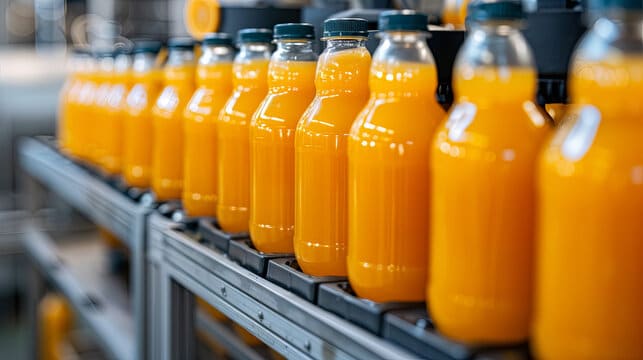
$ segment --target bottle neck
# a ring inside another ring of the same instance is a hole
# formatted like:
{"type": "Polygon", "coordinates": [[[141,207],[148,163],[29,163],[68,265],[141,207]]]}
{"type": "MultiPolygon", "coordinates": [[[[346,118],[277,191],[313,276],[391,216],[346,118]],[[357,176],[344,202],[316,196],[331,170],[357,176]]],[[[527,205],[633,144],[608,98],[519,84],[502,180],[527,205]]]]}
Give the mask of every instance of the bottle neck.
{"type": "Polygon", "coordinates": [[[234,50],[231,46],[219,45],[204,45],[202,48],[202,54],[199,60],[199,65],[213,65],[219,63],[229,63],[233,61],[235,55],[234,50]]]}
{"type": "Polygon", "coordinates": [[[234,77],[233,80],[235,87],[238,90],[246,91],[255,90],[265,92],[267,87],[267,77],[269,61],[271,56],[271,45],[266,43],[243,43],[239,52],[235,58],[233,68],[234,77]]]}
{"type": "Polygon", "coordinates": [[[176,67],[194,65],[194,53],[192,50],[184,49],[171,49],[168,55],[168,59],[166,63],[166,67],[176,67]]]}
{"type": "Polygon", "coordinates": [[[296,40],[281,40],[277,41],[277,49],[271,58],[268,74],[268,84],[270,93],[283,93],[306,92],[312,96],[315,92],[314,84],[317,55],[313,52],[312,42],[304,39],[296,40]]]}
{"type": "Polygon", "coordinates": [[[66,65],[67,65],[67,72],[71,75],[70,79],[75,79],[84,78],[92,71],[91,65],[93,61],[91,57],[87,55],[83,54],[74,54],[71,58],[66,65]]]}
{"type": "Polygon", "coordinates": [[[367,38],[361,37],[333,37],[326,39],[326,47],[324,52],[329,51],[336,51],[346,49],[350,49],[354,48],[365,47],[367,38]]]}
{"type": "Polygon", "coordinates": [[[149,53],[139,53],[134,55],[132,62],[132,77],[134,83],[142,83],[151,85],[158,84],[162,81],[161,69],[158,67],[157,58],[157,54],[149,53]]]}
{"type": "Polygon", "coordinates": [[[534,63],[532,53],[524,37],[519,29],[521,23],[517,21],[494,21],[474,24],[456,60],[456,66],[466,64],[479,66],[502,67],[525,67],[534,68],[534,63]]]}
{"type": "Polygon", "coordinates": [[[282,61],[316,61],[318,56],[314,53],[312,41],[302,39],[294,40],[281,40],[277,41],[277,48],[272,57],[273,60],[282,61]]]}
{"type": "Polygon", "coordinates": [[[370,83],[372,93],[382,97],[411,98],[433,99],[437,85],[437,72],[434,59],[426,41],[428,33],[417,31],[388,31],[380,34],[381,42],[374,54],[370,83]]]}
{"type": "Polygon", "coordinates": [[[454,69],[454,93],[461,100],[474,101],[480,103],[486,102],[499,103],[516,103],[534,100],[537,88],[537,80],[532,53],[525,39],[519,29],[520,23],[515,21],[493,21],[474,24],[471,31],[456,58],[454,69]]]}
{"type": "Polygon", "coordinates": [[[110,57],[103,57],[98,59],[97,64],[97,70],[98,70],[97,74],[100,80],[104,82],[106,81],[110,81],[113,75],[114,67],[114,58],[110,57]]]}
{"type": "Polygon", "coordinates": [[[181,87],[185,86],[190,87],[194,86],[194,54],[192,50],[174,49],[169,52],[167,64],[166,62],[164,71],[164,79],[166,84],[181,87]]]}
{"type": "Polygon", "coordinates": [[[643,56],[643,12],[625,12],[613,10],[602,14],[593,24],[589,31],[585,36],[580,44],[576,55],[589,60],[595,59],[601,60],[611,55],[618,53],[619,56],[631,54],[635,56],[643,56]]]}
{"type": "Polygon", "coordinates": [[[114,63],[114,68],[115,72],[120,73],[126,72],[129,71],[132,63],[132,58],[128,55],[120,55],[115,58],[114,63]]]}
{"type": "Polygon", "coordinates": [[[327,46],[320,56],[315,79],[315,84],[318,96],[332,96],[340,94],[344,97],[352,97],[367,98],[369,93],[368,88],[368,79],[371,61],[371,55],[365,47],[366,38],[362,37],[347,38],[345,37],[327,39],[327,46]]]}
{"type": "Polygon", "coordinates": [[[271,55],[272,47],[269,43],[242,43],[239,52],[235,59],[238,62],[244,62],[254,60],[269,60],[271,55]]]}
{"type": "Polygon", "coordinates": [[[631,118],[628,114],[638,117],[643,113],[643,105],[640,100],[640,95],[643,90],[643,76],[640,71],[643,67],[643,13],[639,11],[612,10],[602,13],[581,41],[575,53],[569,78],[570,98],[573,103],[594,105],[604,113],[622,114],[614,117],[623,119],[631,118]]]}
{"type": "Polygon", "coordinates": [[[122,84],[129,87],[131,80],[131,71],[132,59],[130,55],[123,54],[116,57],[114,63],[114,81],[119,84],[122,84]]]}
{"type": "Polygon", "coordinates": [[[91,82],[95,82],[96,80],[95,76],[96,77],[98,70],[98,62],[96,58],[89,56],[88,57],[85,63],[84,63],[82,75],[88,78],[91,82]]]}
{"type": "Polygon", "coordinates": [[[435,64],[434,59],[426,41],[428,34],[423,32],[411,31],[402,32],[398,31],[395,32],[383,32],[379,35],[381,38],[381,42],[374,54],[373,62],[382,61],[389,61],[392,59],[402,62],[416,62],[428,64],[435,64]]]}
{"type": "Polygon", "coordinates": [[[145,73],[150,71],[155,68],[156,55],[152,53],[138,53],[134,55],[132,68],[135,73],[145,73]]]}
{"type": "Polygon", "coordinates": [[[207,88],[212,90],[216,89],[221,93],[227,93],[232,85],[232,63],[234,56],[234,50],[231,46],[217,45],[203,47],[203,53],[199,60],[196,72],[196,78],[197,86],[207,88]]]}

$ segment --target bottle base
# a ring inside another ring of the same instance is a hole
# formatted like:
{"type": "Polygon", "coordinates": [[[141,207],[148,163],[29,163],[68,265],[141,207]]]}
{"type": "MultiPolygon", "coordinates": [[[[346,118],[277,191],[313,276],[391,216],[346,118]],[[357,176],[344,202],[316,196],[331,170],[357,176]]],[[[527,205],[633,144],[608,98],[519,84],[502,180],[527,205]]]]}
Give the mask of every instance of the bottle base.
{"type": "Polygon", "coordinates": [[[407,267],[408,270],[403,272],[395,272],[391,271],[392,265],[381,265],[370,263],[356,263],[348,260],[348,276],[351,286],[357,295],[362,298],[377,302],[423,302],[425,299],[426,275],[426,269],[411,269],[407,267]]]}
{"type": "Polygon", "coordinates": [[[181,189],[162,189],[154,188],[153,186],[152,190],[156,198],[157,202],[164,202],[173,200],[177,200],[181,199],[181,189]]]}
{"type": "Polygon", "coordinates": [[[524,302],[518,301],[512,304],[501,300],[465,295],[443,295],[439,296],[429,293],[427,309],[433,320],[439,332],[455,340],[471,344],[498,345],[523,343],[528,339],[531,310],[529,306],[529,299],[524,302]]]}
{"type": "Polygon", "coordinates": [[[298,258],[297,259],[299,265],[301,269],[305,274],[317,277],[325,277],[329,276],[338,277],[347,277],[347,271],[345,265],[334,263],[333,264],[327,263],[303,262],[298,258]]]}
{"type": "Polygon", "coordinates": [[[302,242],[295,240],[295,244],[294,248],[297,262],[302,271],[306,274],[319,277],[327,276],[346,277],[347,275],[347,271],[345,251],[338,251],[331,254],[323,249],[321,245],[320,247],[295,245],[302,242]]]}
{"type": "Polygon", "coordinates": [[[149,177],[145,178],[146,177],[139,177],[124,175],[123,178],[125,182],[128,186],[137,188],[146,189],[150,187],[150,184],[149,177]]]}
{"type": "Polygon", "coordinates": [[[101,159],[100,164],[101,169],[109,176],[113,176],[120,175],[121,171],[121,164],[119,159],[115,157],[107,157],[103,156],[101,159]]]}
{"type": "Polygon", "coordinates": [[[264,224],[250,224],[250,237],[253,244],[257,250],[266,253],[285,253],[289,254],[294,253],[293,242],[293,227],[277,226],[272,226],[264,224]]]}
{"type": "Polygon", "coordinates": [[[183,206],[185,211],[188,216],[193,217],[216,217],[216,200],[197,200],[199,201],[192,200],[196,197],[193,195],[199,195],[199,197],[203,198],[202,194],[197,194],[185,195],[184,193],[183,200],[183,206]]]}
{"type": "Polygon", "coordinates": [[[228,206],[222,206],[220,205],[216,207],[217,221],[222,231],[229,233],[247,233],[249,230],[249,213],[247,208],[228,206]]]}

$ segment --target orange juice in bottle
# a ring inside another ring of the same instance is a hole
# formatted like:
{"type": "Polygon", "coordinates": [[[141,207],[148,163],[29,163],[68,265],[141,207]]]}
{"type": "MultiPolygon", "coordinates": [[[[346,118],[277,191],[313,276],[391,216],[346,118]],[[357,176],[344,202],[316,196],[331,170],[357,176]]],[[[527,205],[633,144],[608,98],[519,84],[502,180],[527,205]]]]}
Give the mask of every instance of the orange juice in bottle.
{"type": "Polygon", "coordinates": [[[548,115],[551,117],[555,124],[559,124],[562,120],[568,108],[568,105],[563,103],[552,103],[550,104],[545,104],[545,109],[548,115]]]}
{"type": "Polygon", "coordinates": [[[93,91],[93,87],[90,78],[94,63],[90,53],[84,49],[75,49],[72,62],[72,67],[73,75],[67,91],[62,99],[60,111],[61,121],[59,130],[60,132],[60,145],[63,151],[72,156],[78,156],[81,139],[77,131],[83,120],[82,115],[82,100],[93,91]]]}
{"type": "Polygon", "coordinates": [[[296,126],[303,113],[314,96],[315,90],[314,80],[317,56],[313,51],[314,27],[309,24],[293,24],[279,24],[274,27],[274,37],[278,48],[271,58],[268,74],[268,94],[253,116],[250,127],[250,162],[251,166],[250,183],[251,188],[250,219],[250,237],[255,247],[262,252],[293,253],[294,199],[295,188],[294,183],[294,143],[296,126]]]}
{"type": "Polygon", "coordinates": [[[249,224],[250,190],[249,126],[251,118],[267,93],[267,78],[268,68],[271,51],[272,32],[267,29],[244,29],[239,32],[240,50],[234,61],[233,68],[233,92],[218,116],[217,125],[217,154],[218,158],[217,181],[217,218],[222,230],[229,232],[247,232],[249,224]]]}
{"type": "Polygon", "coordinates": [[[347,174],[348,170],[347,147],[348,134],[357,114],[362,110],[369,97],[368,79],[371,57],[364,45],[368,35],[367,21],[361,19],[330,19],[325,22],[324,35],[328,45],[320,57],[315,79],[316,95],[298,124],[295,136],[295,218],[294,249],[299,265],[304,272],[316,276],[346,276],[346,253],[348,233],[348,187],[347,174]]]}
{"type": "Polygon", "coordinates": [[[562,123],[541,154],[538,183],[539,194],[537,283],[535,290],[534,335],[533,348],[538,359],[643,359],[643,222],[640,217],[643,210],[643,102],[643,3],[637,0],[601,1],[595,3],[599,17],[580,43],[572,59],[569,79],[571,107],[562,123]]]}
{"type": "Polygon", "coordinates": [[[348,175],[349,207],[348,275],[352,287],[359,296],[375,301],[424,301],[427,270],[427,252],[429,236],[428,218],[429,198],[428,153],[434,130],[444,114],[434,97],[437,85],[437,73],[433,56],[426,43],[427,29],[427,16],[413,11],[384,12],[380,17],[381,42],[373,57],[369,81],[371,97],[351,128],[348,146],[349,171],[348,175]]]}
{"type": "Polygon", "coordinates": [[[84,69],[81,75],[82,81],[76,94],[71,97],[73,102],[72,111],[72,116],[70,116],[68,126],[70,135],[67,141],[67,145],[72,156],[76,157],[83,160],[88,160],[90,131],[94,124],[91,110],[94,98],[99,81],[98,70],[98,59],[96,54],[88,53],[84,63],[84,69]]]}
{"type": "Polygon", "coordinates": [[[171,38],[168,43],[169,55],[163,71],[164,75],[164,87],[158,97],[152,110],[153,126],[152,174],[151,183],[152,189],[158,201],[164,201],[180,199],[182,194],[183,180],[183,154],[184,126],[183,111],[194,90],[195,63],[193,50],[194,40],[187,38],[171,38]]]}
{"type": "Polygon", "coordinates": [[[122,174],[125,181],[130,187],[149,188],[151,175],[152,145],[152,108],[162,86],[162,75],[157,63],[158,55],[161,49],[161,42],[149,40],[136,42],[133,49],[132,76],[133,86],[127,95],[123,123],[122,158],[122,174]]]}
{"type": "Polygon", "coordinates": [[[123,127],[123,120],[125,113],[126,100],[127,94],[131,87],[132,78],[130,48],[123,47],[116,50],[114,62],[114,69],[112,81],[112,85],[107,96],[107,100],[105,106],[104,123],[104,127],[98,136],[101,138],[102,150],[99,160],[100,165],[106,174],[111,175],[120,174],[122,166],[122,149],[123,127]]]}
{"type": "Polygon", "coordinates": [[[39,354],[41,359],[46,360],[57,360],[65,358],[65,350],[64,346],[73,325],[73,313],[67,301],[60,295],[53,293],[49,293],[43,297],[38,306],[39,318],[39,354]]]}
{"type": "Polygon", "coordinates": [[[64,84],[59,93],[58,111],[57,118],[57,135],[59,146],[63,152],[70,153],[69,141],[72,136],[70,130],[73,126],[74,121],[77,121],[76,107],[75,107],[79,93],[79,91],[83,84],[82,67],[83,58],[85,55],[83,50],[75,47],[72,51],[72,55],[68,60],[67,66],[68,70],[68,74],[64,84]]]}
{"type": "Polygon", "coordinates": [[[225,102],[229,97],[232,90],[232,62],[234,55],[232,40],[228,34],[220,33],[214,33],[205,36],[202,44],[203,54],[199,60],[196,78],[197,88],[184,112],[185,129],[184,148],[184,172],[183,205],[186,212],[189,216],[215,216],[216,210],[217,170],[216,141],[216,119],[225,102]]]}
{"type": "Polygon", "coordinates": [[[107,107],[110,91],[113,84],[114,68],[114,56],[115,54],[113,50],[104,50],[97,53],[98,60],[97,71],[95,77],[97,85],[90,103],[88,107],[88,117],[85,118],[83,129],[86,133],[84,142],[85,148],[85,154],[89,162],[96,166],[100,166],[100,160],[104,152],[105,146],[104,137],[101,135],[106,131],[107,123],[107,107]]]}
{"type": "Polygon", "coordinates": [[[539,149],[549,129],[547,120],[534,104],[537,87],[537,76],[531,52],[519,29],[520,21],[524,15],[521,2],[514,0],[496,0],[470,3],[469,14],[473,27],[457,57],[453,74],[456,102],[437,132],[430,157],[431,191],[430,276],[427,289],[428,307],[438,330],[450,337],[466,342],[481,343],[500,343],[524,341],[528,337],[531,311],[535,195],[534,182],[536,161],[539,149]]]}

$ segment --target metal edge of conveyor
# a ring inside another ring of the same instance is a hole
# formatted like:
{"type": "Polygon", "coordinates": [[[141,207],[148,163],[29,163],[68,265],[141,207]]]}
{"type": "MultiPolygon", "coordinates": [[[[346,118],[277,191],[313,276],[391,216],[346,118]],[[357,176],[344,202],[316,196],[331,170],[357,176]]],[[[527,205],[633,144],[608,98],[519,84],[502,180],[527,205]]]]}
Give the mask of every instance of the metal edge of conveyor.
{"type": "MultiPolygon", "coordinates": [[[[69,302],[75,311],[81,318],[94,332],[97,340],[108,354],[115,359],[122,360],[135,359],[135,353],[134,334],[128,333],[128,329],[134,329],[133,324],[117,324],[109,314],[120,311],[117,307],[109,308],[109,299],[92,299],[79,282],[60,259],[55,246],[50,238],[32,223],[26,223],[23,233],[23,245],[28,256],[37,266],[41,273],[54,287],[60,291],[69,302]],[[101,304],[100,308],[94,306],[96,300],[101,304]]],[[[124,314],[121,319],[133,318],[128,314],[124,314]]]]}
{"type": "Polygon", "coordinates": [[[71,161],[65,161],[50,149],[36,140],[29,138],[25,138],[20,141],[18,146],[19,162],[22,168],[30,175],[52,189],[56,189],[58,194],[78,210],[82,212],[88,212],[85,192],[81,182],[86,175],[76,168],[71,165],[71,161]]]}
{"type": "MultiPolygon", "coordinates": [[[[302,328],[280,319],[264,305],[244,295],[219,278],[205,275],[200,282],[175,265],[167,273],[171,279],[179,284],[192,294],[198,296],[214,307],[275,351],[289,359],[314,359],[317,357],[302,349],[301,345],[297,346],[292,343],[300,344],[307,340],[312,350],[316,350],[322,342],[312,336],[302,328]],[[220,293],[215,293],[208,287],[204,286],[203,282],[225,289],[227,301],[222,299],[220,293]],[[260,316],[264,320],[257,320],[260,316]],[[297,339],[302,341],[293,341],[297,339]]],[[[331,347],[330,352],[334,352],[334,356],[328,356],[325,358],[342,359],[353,359],[344,353],[335,351],[334,347],[331,347]]],[[[170,306],[176,306],[173,302],[170,306]]],[[[172,322],[171,326],[176,326],[172,322]]]]}
{"type": "MultiPolygon", "coordinates": [[[[273,325],[283,323],[294,332],[276,332],[280,337],[293,336],[290,340],[291,345],[296,344],[299,349],[315,358],[340,357],[354,358],[391,359],[418,358],[403,349],[361,329],[310,303],[256,275],[244,269],[221,254],[203,246],[179,232],[170,229],[165,232],[165,256],[168,266],[173,266],[175,275],[188,282],[183,286],[192,287],[197,284],[216,296],[216,304],[211,304],[227,315],[226,311],[216,306],[225,303],[234,309],[241,310],[240,301],[247,301],[247,307],[255,303],[266,309],[262,312],[253,314],[249,309],[242,309],[248,312],[246,316],[259,319],[259,329],[271,330],[270,320],[276,321],[273,325]],[[221,287],[227,287],[226,292],[222,291],[221,287]]],[[[261,332],[254,328],[249,328],[250,332],[261,338],[261,332]]]]}
{"type": "Polygon", "coordinates": [[[42,142],[35,139],[25,138],[20,141],[19,148],[20,163],[28,173],[46,185],[51,190],[62,197],[73,206],[87,216],[116,234],[132,250],[135,246],[136,238],[135,234],[136,223],[142,215],[146,214],[151,210],[136,203],[98,179],[89,174],[73,162],[42,142]]]}

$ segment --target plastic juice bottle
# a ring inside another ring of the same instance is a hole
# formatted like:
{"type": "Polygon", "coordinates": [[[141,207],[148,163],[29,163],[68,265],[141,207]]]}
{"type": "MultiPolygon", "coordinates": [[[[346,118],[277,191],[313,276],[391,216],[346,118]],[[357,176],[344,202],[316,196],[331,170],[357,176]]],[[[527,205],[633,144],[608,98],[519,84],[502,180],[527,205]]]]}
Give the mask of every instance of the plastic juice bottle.
{"type": "Polygon", "coordinates": [[[102,152],[102,146],[100,134],[104,131],[107,98],[112,84],[112,80],[114,60],[114,53],[110,50],[97,52],[96,57],[96,70],[92,77],[95,87],[84,105],[83,121],[81,121],[80,132],[82,140],[82,149],[81,154],[83,158],[93,165],[98,166],[100,157],[102,152]]]}
{"type": "Polygon", "coordinates": [[[314,82],[317,56],[313,51],[314,27],[309,24],[279,24],[274,27],[274,37],[278,48],[271,58],[268,74],[268,94],[253,116],[250,127],[251,200],[250,213],[250,237],[255,247],[262,252],[293,253],[294,203],[295,130],[298,122],[316,92],[314,82]]]}
{"type": "Polygon", "coordinates": [[[99,54],[97,79],[98,83],[91,108],[92,120],[89,126],[91,126],[88,132],[89,152],[89,159],[92,164],[101,168],[101,161],[106,151],[107,138],[104,136],[108,130],[109,126],[109,101],[111,90],[115,80],[114,61],[116,53],[112,50],[108,51],[107,50],[99,54]]]}
{"type": "Polygon", "coordinates": [[[232,90],[232,63],[234,55],[232,40],[228,34],[220,33],[206,35],[203,41],[203,54],[200,59],[197,69],[197,88],[186,108],[184,114],[185,122],[183,207],[189,216],[207,216],[214,217],[216,212],[217,169],[216,120],[221,109],[229,97],[232,90]]]}
{"type": "Polygon", "coordinates": [[[158,201],[181,199],[183,183],[183,151],[184,125],[183,112],[195,88],[194,80],[195,72],[194,55],[193,51],[194,41],[188,38],[171,38],[168,43],[169,52],[167,62],[164,69],[164,87],[156,101],[152,110],[153,118],[152,184],[152,189],[158,201]]]}
{"type": "Polygon", "coordinates": [[[39,348],[40,358],[46,360],[57,360],[65,358],[65,354],[63,346],[68,337],[73,321],[73,314],[67,302],[60,295],[49,293],[41,301],[39,305],[40,325],[40,332],[39,337],[40,341],[39,348]]]}
{"type": "Polygon", "coordinates": [[[82,58],[83,54],[82,50],[75,47],[72,51],[72,55],[69,59],[67,65],[68,71],[68,75],[64,84],[59,93],[57,133],[58,141],[60,147],[64,152],[69,153],[69,139],[71,134],[70,129],[74,121],[76,121],[74,112],[79,92],[83,82],[82,75],[82,58]]]}
{"type": "Polygon", "coordinates": [[[222,230],[229,232],[247,232],[249,225],[250,189],[249,128],[251,118],[254,113],[267,93],[267,79],[268,67],[271,51],[272,32],[267,29],[244,29],[239,32],[240,51],[235,58],[233,68],[233,93],[227,101],[219,115],[217,123],[217,150],[218,160],[217,219],[222,230]]]}
{"type": "Polygon", "coordinates": [[[68,91],[65,92],[61,102],[60,112],[61,120],[59,131],[60,144],[63,151],[72,156],[78,156],[78,152],[80,140],[77,131],[79,124],[82,120],[81,111],[81,101],[85,95],[89,79],[92,69],[93,61],[90,53],[83,49],[75,49],[71,65],[72,69],[72,77],[70,80],[68,91]]]}
{"type": "Polygon", "coordinates": [[[386,12],[381,15],[379,27],[382,32],[382,40],[374,55],[370,73],[370,99],[351,128],[348,148],[349,170],[348,176],[349,203],[348,275],[352,287],[359,296],[375,301],[424,301],[427,270],[429,188],[428,155],[434,129],[444,116],[444,112],[435,99],[437,72],[432,54],[426,43],[428,16],[410,11],[397,12],[386,12]]]}
{"type": "Polygon", "coordinates": [[[347,141],[351,125],[368,100],[369,95],[368,80],[371,57],[364,44],[368,36],[368,23],[361,19],[330,19],[325,22],[324,35],[328,45],[320,57],[315,79],[316,95],[299,122],[295,137],[295,220],[294,249],[298,263],[304,272],[316,276],[346,276],[346,252],[348,233],[348,174],[347,141]]]}
{"type": "Polygon", "coordinates": [[[152,108],[162,87],[162,75],[157,64],[157,58],[161,48],[161,43],[157,41],[142,41],[135,43],[133,51],[132,76],[133,86],[127,95],[124,113],[122,152],[122,174],[125,181],[128,185],[141,188],[146,188],[150,187],[152,152],[152,139],[150,135],[153,131],[152,120],[152,108]]]}
{"type": "Polygon", "coordinates": [[[570,98],[573,106],[541,154],[538,183],[539,192],[538,263],[534,321],[534,350],[539,359],[643,359],[643,260],[643,222],[640,217],[643,209],[643,101],[643,2],[626,0],[608,1],[596,2],[599,18],[581,41],[572,60],[570,75],[570,98]]]}
{"type": "Polygon", "coordinates": [[[465,21],[467,16],[467,7],[470,0],[445,0],[443,4],[442,15],[442,23],[445,24],[450,25],[457,29],[464,29],[465,25],[465,21]]]}
{"type": "Polygon", "coordinates": [[[559,124],[562,120],[568,107],[568,105],[563,103],[553,103],[551,104],[545,104],[545,109],[549,116],[554,120],[555,124],[559,124]]]}
{"type": "Polygon", "coordinates": [[[531,52],[519,29],[520,21],[524,16],[521,2],[516,0],[473,1],[469,8],[469,18],[473,26],[456,59],[453,76],[456,101],[437,133],[431,152],[430,166],[431,180],[431,244],[429,253],[430,277],[427,288],[428,308],[439,331],[461,341],[477,343],[502,343],[523,341],[528,337],[531,311],[535,193],[535,166],[539,149],[550,127],[548,121],[536,106],[537,75],[531,52]]]}
{"type": "Polygon", "coordinates": [[[99,82],[98,57],[88,53],[85,71],[82,76],[82,86],[79,88],[73,111],[74,115],[70,119],[69,129],[71,135],[68,139],[68,146],[72,155],[83,160],[89,160],[91,130],[94,122],[92,111],[93,102],[99,82]]]}
{"type": "Polygon", "coordinates": [[[132,68],[131,49],[125,48],[117,49],[114,63],[113,82],[107,97],[104,121],[104,131],[99,134],[103,145],[103,151],[99,160],[102,169],[109,175],[121,174],[122,165],[123,120],[125,114],[126,98],[132,84],[132,68]]]}

